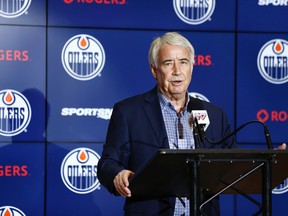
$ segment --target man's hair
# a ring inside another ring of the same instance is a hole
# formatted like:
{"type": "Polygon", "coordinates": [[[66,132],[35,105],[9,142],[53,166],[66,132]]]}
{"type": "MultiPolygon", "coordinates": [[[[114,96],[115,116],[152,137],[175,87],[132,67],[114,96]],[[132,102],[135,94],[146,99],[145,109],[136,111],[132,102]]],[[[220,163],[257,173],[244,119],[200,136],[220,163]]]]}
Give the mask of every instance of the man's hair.
{"type": "Polygon", "coordinates": [[[192,45],[185,37],[180,34],[176,32],[168,32],[161,37],[157,37],[151,44],[148,55],[149,62],[153,67],[157,68],[157,66],[159,50],[166,44],[174,45],[179,46],[186,48],[190,51],[190,60],[193,65],[194,63],[194,59],[195,53],[194,49],[192,45]]]}

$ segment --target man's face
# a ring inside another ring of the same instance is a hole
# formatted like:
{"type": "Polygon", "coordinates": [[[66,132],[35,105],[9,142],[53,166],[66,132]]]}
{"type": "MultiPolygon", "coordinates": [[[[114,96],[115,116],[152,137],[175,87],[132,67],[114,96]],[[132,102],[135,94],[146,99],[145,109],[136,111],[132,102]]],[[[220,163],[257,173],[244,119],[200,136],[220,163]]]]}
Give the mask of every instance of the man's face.
{"type": "Polygon", "coordinates": [[[152,68],[152,73],[156,80],[157,80],[158,86],[160,90],[164,95],[170,99],[175,99],[185,97],[186,92],[190,83],[192,76],[193,65],[190,60],[190,55],[188,48],[184,48],[184,47],[165,44],[159,51],[158,59],[157,64],[158,62],[158,68],[152,68]]]}

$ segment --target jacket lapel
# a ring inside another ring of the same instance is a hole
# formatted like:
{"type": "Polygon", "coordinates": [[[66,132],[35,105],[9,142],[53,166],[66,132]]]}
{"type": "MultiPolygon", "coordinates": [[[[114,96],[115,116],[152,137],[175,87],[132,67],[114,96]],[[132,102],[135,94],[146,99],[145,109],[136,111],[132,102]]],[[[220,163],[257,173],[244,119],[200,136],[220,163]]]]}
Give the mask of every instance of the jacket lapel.
{"type": "Polygon", "coordinates": [[[148,119],[149,119],[151,126],[153,129],[156,137],[157,137],[159,148],[169,148],[169,145],[167,135],[163,118],[160,105],[158,98],[157,91],[157,87],[155,87],[155,88],[147,93],[145,99],[146,102],[143,107],[148,119]]]}

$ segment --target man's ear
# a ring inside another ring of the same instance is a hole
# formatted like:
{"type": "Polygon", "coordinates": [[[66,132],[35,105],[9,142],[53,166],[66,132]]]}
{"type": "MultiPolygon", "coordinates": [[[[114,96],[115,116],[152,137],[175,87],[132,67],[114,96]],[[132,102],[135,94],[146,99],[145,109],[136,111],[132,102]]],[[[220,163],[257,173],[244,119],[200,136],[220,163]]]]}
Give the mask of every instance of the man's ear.
{"type": "Polygon", "coordinates": [[[155,79],[157,79],[156,68],[154,66],[150,65],[150,67],[152,74],[155,79]]]}

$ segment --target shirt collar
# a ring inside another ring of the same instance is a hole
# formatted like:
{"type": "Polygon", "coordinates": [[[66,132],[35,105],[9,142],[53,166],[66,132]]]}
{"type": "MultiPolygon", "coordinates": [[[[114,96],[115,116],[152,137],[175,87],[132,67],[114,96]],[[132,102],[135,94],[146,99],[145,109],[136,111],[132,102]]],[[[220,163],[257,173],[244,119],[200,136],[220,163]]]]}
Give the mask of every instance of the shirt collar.
{"type": "MultiPolygon", "coordinates": [[[[168,99],[165,95],[158,91],[157,93],[158,95],[159,100],[161,107],[169,107],[174,109],[174,108],[168,99]]],[[[187,110],[187,107],[190,100],[190,98],[188,94],[188,92],[186,92],[186,96],[187,100],[186,99],[185,109],[183,110],[187,110]]]]}

